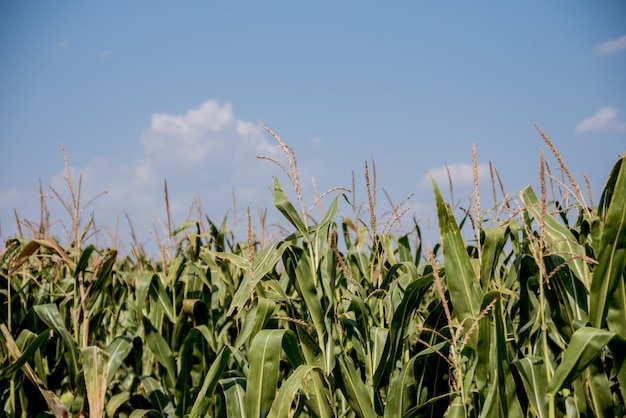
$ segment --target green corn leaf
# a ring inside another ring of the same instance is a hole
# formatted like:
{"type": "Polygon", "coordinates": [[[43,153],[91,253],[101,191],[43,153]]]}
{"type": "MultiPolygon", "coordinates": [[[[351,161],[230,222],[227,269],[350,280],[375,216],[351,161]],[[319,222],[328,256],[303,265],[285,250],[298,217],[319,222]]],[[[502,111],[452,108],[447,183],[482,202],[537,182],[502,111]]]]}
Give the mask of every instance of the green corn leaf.
{"type": "Polygon", "coordinates": [[[548,411],[549,401],[546,390],[547,382],[546,367],[543,358],[539,357],[525,357],[515,361],[512,363],[520,375],[526,394],[534,410],[534,414],[541,418],[548,417],[548,411]]]}
{"type": "Polygon", "coordinates": [[[595,412],[595,416],[602,416],[606,417],[615,415],[612,410],[613,402],[611,390],[611,385],[605,371],[595,366],[600,362],[596,361],[592,361],[588,366],[582,375],[587,383],[586,385],[589,389],[590,397],[591,398],[589,403],[595,412]]]}
{"type": "Polygon", "coordinates": [[[229,418],[246,418],[245,398],[246,384],[246,379],[241,377],[236,377],[234,378],[228,378],[220,380],[219,383],[224,396],[224,400],[226,415],[229,418]]]}
{"type": "Polygon", "coordinates": [[[157,410],[153,409],[137,409],[132,412],[129,416],[129,418],[141,418],[145,417],[154,418],[162,418],[162,415],[157,410]]]}
{"type": "Polygon", "coordinates": [[[153,304],[152,306],[156,306],[164,312],[170,322],[175,323],[176,319],[171,299],[166,290],[164,285],[161,280],[158,274],[154,274],[151,279],[149,288],[148,292],[150,299],[153,304]]]}
{"type": "Polygon", "coordinates": [[[58,332],[67,350],[64,354],[68,365],[71,381],[75,382],[78,377],[78,350],[76,342],[65,326],[57,305],[53,304],[45,304],[43,305],[37,305],[33,308],[38,317],[49,327],[58,332]]]}
{"type": "Polygon", "coordinates": [[[615,333],[606,330],[590,327],[582,327],[574,333],[560,363],[547,387],[547,391],[551,396],[555,396],[567,380],[577,377],[593,361],[615,336],[615,333]]]}
{"type": "Polygon", "coordinates": [[[321,303],[321,297],[315,285],[317,279],[312,275],[311,262],[306,253],[302,253],[298,260],[295,272],[295,280],[298,288],[306,305],[306,308],[312,320],[319,339],[318,344],[322,344],[324,335],[328,334],[325,325],[323,309],[321,303]]]}
{"type": "Polygon", "coordinates": [[[94,276],[89,284],[88,293],[86,300],[86,305],[88,308],[88,316],[92,317],[100,311],[100,304],[96,304],[102,294],[107,294],[112,288],[111,276],[117,255],[117,250],[108,250],[94,269],[94,276]]]}
{"type": "Polygon", "coordinates": [[[403,364],[401,372],[396,378],[391,381],[388,398],[385,407],[384,418],[402,418],[414,401],[416,381],[414,370],[414,365],[417,358],[417,355],[411,358],[406,364],[403,364]]]}
{"type": "Polygon", "coordinates": [[[298,231],[306,241],[310,241],[308,229],[305,222],[301,218],[297,211],[285,194],[276,176],[274,178],[274,204],[276,207],[285,217],[298,231]]]}
{"type": "MultiPolygon", "coordinates": [[[[23,367],[27,362],[31,361],[37,350],[47,342],[50,334],[48,329],[43,332],[34,338],[27,341],[26,349],[21,354],[10,366],[3,368],[0,372],[0,379],[13,378],[15,373],[23,367]]],[[[18,343],[19,345],[20,338],[18,338],[18,343]]],[[[20,337],[23,336],[21,332],[20,337]]]]}
{"type": "Polygon", "coordinates": [[[505,242],[505,229],[498,227],[494,227],[481,230],[482,266],[481,264],[480,275],[481,286],[484,294],[489,290],[489,285],[493,279],[497,278],[494,273],[495,273],[498,260],[505,242]]]}
{"type": "Polygon", "coordinates": [[[156,409],[157,407],[162,417],[172,418],[175,417],[175,412],[174,407],[170,399],[169,399],[160,383],[155,379],[149,376],[145,376],[141,378],[141,383],[143,386],[147,397],[151,404],[156,409]]]}
{"type": "Polygon", "coordinates": [[[336,369],[334,374],[337,384],[348,401],[350,406],[356,415],[362,418],[374,418],[377,416],[375,412],[373,404],[369,394],[368,388],[365,383],[361,380],[361,376],[355,367],[350,357],[340,353],[337,358],[336,369]]]}
{"type": "Polygon", "coordinates": [[[102,418],[104,410],[104,403],[107,390],[109,355],[107,352],[95,346],[90,346],[81,349],[80,356],[83,367],[87,396],[89,404],[89,416],[95,418],[102,418]]]}
{"type": "Polygon", "coordinates": [[[246,414],[247,418],[265,417],[269,411],[276,393],[280,360],[280,356],[283,349],[284,339],[288,341],[284,346],[291,347],[286,350],[286,354],[298,361],[293,353],[297,348],[297,342],[292,331],[283,329],[275,329],[271,330],[260,330],[252,341],[248,355],[250,369],[246,386],[246,414]]]}
{"type": "Polygon", "coordinates": [[[118,369],[133,348],[131,338],[127,336],[117,336],[106,349],[109,357],[107,376],[107,384],[111,383],[118,369]]]}
{"type": "Polygon", "coordinates": [[[309,374],[309,380],[305,382],[305,392],[304,401],[314,415],[320,418],[330,418],[338,416],[334,405],[334,398],[330,388],[328,380],[323,372],[309,374]]]}
{"type": "Polygon", "coordinates": [[[148,345],[158,363],[165,367],[167,374],[170,380],[170,384],[174,385],[176,381],[176,367],[173,354],[168,344],[164,338],[152,324],[147,317],[143,317],[142,320],[146,336],[145,337],[148,345]]]}
{"type": "Polygon", "coordinates": [[[172,237],[175,236],[181,232],[195,225],[197,228],[198,226],[198,222],[193,220],[187,220],[181,225],[175,229],[172,233],[172,237]]]}
{"type": "Polygon", "coordinates": [[[176,387],[177,391],[180,395],[177,401],[177,415],[182,416],[187,407],[191,402],[192,389],[191,374],[195,365],[196,359],[193,354],[195,349],[203,350],[204,346],[201,342],[202,338],[210,348],[216,346],[215,337],[210,331],[206,325],[200,325],[191,329],[184,340],[177,359],[179,367],[179,372],[176,383],[176,387]]]}
{"type": "Polygon", "coordinates": [[[378,327],[372,327],[370,330],[371,352],[371,359],[372,369],[371,373],[375,372],[382,360],[385,346],[389,333],[389,329],[378,327]]]}
{"type": "Polygon", "coordinates": [[[616,288],[611,294],[606,318],[609,329],[617,333],[622,339],[626,339],[626,320],[623,319],[626,318],[626,272],[622,280],[618,281],[616,288]]]}
{"type": "Polygon", "coordinates": [[[609,347],[613,356],[613,361],[615,362],[616,376],[618,380],[619,384],[619,389],[622,395],[622,399],[626,399],[626,341],[620,338],[616,338],[609,343],[609,347]]]}
{"type": "MultiPolygon", "coordinates": [[[[474,269],[468,255],[458,226],[450,208],[444,201],[436,184],[433,179],[433,186],[436,200],[439,222],[439,226],[443,251],[446,281],[448,285],[451,301],[455,314],[460,322],[470,318],[477,318],[479,314],[482,298],[481,288],[474,269]]],[[[476,347],[476,339],[472,338],[469,343],[472,348],[476,347]]],[[[465,321],[466,328],[470,327],[472,321],[465,321]]]]}
{"type": "Polygon", "coordinates": [[[374,387],[377,388],[381,385],[385,385],[394,366],[399,357],[402,352],[402,348],[405,341],[404,332],[415,311],[421,302],[425,293],[433,282],[433,275],[431,274],[411,283],[407,288],[404,294],[402,301],[394,313],[390,329],[381,359],[374,376],[374,387]]]}
{"type": "MultiPolygon", "coordinates": [[[[227,316],[231,316],[235,310],[241,310],[252,296],[251,279],[249,269],[249,261],[240,256],[232,257],[234,254],[222,253],[214,253],[208,252],[218,257],[223,257],[232,261],[238,259],[241,264],[240,268],[246,271],[243,279],[240,283],[227,312],[227,316]]],[[[274,268],[282,256],[287,246],[282,242],[276,242],[264,248],[255,256],[254,267],[255,282],[259,281],[274,268]]]]}
{"type": "MultiPolygon", "coordinates": [[[[510,362],[507,351],[507,343],[505,333],[503,313],[501,307],[502,302],[499,300],[495,305],[492,316],[494,321],[491,356],[492,356],[492,375],[489,383],[493,388],[496,395],[493,399],[494,404],[494,409],[501,416],[522,418],[523,414],[516,392],[515,382],[511,373],[509,365],[510,362]]],[[[485,409],[489,410],[490,407],[486,399],[485,404],[485,409]]]]}
{"type": "Polygon", "coordinates": [[[590,313],[589,320],[592,326],[601,328],[607,316],[608,309],[611,304],[616,311],[610,315],[609,329],[619,332],[621,337],[626,339],[626,325],[624,319],[626,315],[624,296],[624,288],[618,294],[614,293],[620,281],[624,284],[626,267],[626,165],[622,164],[623,156],[618,162],[611,175],[608,185],[612,185],[612,189],[605,188],[603,195],[602,203],[604,218],[600,244],[596,251],[598,264],[594,268],[590,296],[590,313]]]}
{"type": "MultiPolygon", "coordinates": [[[[585,261],[586,254],[584,246],[579,244],[570,230],[549,213],[545,213],[545,239],[547,248],[550,253],[560,255],[564,260],[568,260],[567,264],[577,277],[584,284],[586,289],[590,289],[590,273],[589,268],[585,261]]],[[[538,222],[541,217],[541,204],[537,198],[532,188],[528,186],[519,194],[526,208],[538,222]]]]}
{"type": "Polygon", "coordinates": [[[253,302],[252,306],[248,312],[241,331],[235,341],[234,348],[237,349],[249,340],[253,339],[256,334],[260,331],[273,315],[276,308],[276,303],[266,298],[258,297],[253,302]]]}
{"type": "Polygon", "coordinates": [[[134,282],[135,290],[135,294],[136,314],[139,320],[144,314],[143,309],[148,298],[148,290],[150,286],[153,277],[153,273],[144,273],[136,275],[134,282]]]}
{"type": "Polygon", "coordinates": [[[106,404],[106,413],[108,417],[118,416],[119,414],[117,412],[120,407],[128,402],[131,396],[129,391],[125,391],[115,394],[111,395],[106,404]]]}
{"type": "MultiPolygon", "coordinates": [[[[22,370],[27,377],[40,392],[53,415],[57,418],[64,418],[69,415],[65,406],[53,391],[49,390],[39,376],[36,375],[29,363],[25,362],[21,367],[22,370]]],[[[12,336],[4,323],[0,323],[0,332],[4,338],[4,342],[6,348],[13,358],[18,359],[23,357],[12,336]]]]}
{"type": "Polygon", "coordinates": [[[74,277],[78,277],[78,275],[85,272],[89,264],[89,261],[93,252],[96,248],[92,245],[87,246],[82,252],[74,272],[74,277]]]}
{"type": "Polygon", "coordinates": [[[271,408],[267,417],[270,418],[289,418],[291,415],[291,405],[297,392],[305,389],[304,382],[305,378],[310,374],[314,372],[320,373],[323,377],[323,371],[320,367],[312,365],[300,365],[289,377],[288,379],[283,382],[281,387],[272,403],[271,408]]]}
{"type": "Polygon", "coordinates": [[[211,403],[211,399],[219,382],[222,377],[232,352],[228,346],[225,346],[213,362],[206,375],[202,386],[190,413],[190,417],[200,417],[205,416],[211,403]]]}

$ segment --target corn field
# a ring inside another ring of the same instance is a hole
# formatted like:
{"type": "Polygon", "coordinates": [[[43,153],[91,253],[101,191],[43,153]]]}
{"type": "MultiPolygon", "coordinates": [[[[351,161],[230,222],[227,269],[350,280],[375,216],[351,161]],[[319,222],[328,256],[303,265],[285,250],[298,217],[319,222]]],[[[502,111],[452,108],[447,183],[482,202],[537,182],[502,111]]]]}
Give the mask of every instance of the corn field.
{"type": "Polygon", "coordinates": [[[382,221],[376,217],[376,184],[366,163],[365,178],[368,202],[353,220],[338,216],[341,207],[355,206],[346,190],[333,190],[319,201],[326,205],[318,219],[303,207],[295,154],[269,129],[287,155],[286,165],[274,160],[286,175],[296,197],[291,200],[277,177],[273,178],[274,204],[283,220],[283,237],[263,240],[252,228],[248,210],[248,234],[238,241],[224,221],[216,223],[207,218],[188,221],[168,232],[174,245],[156,261],[136,247],[126,255],[113,248],[99,248],[88,242],[93,223],[80,223],[80,202],[66,202],[72,215],[71,240],[64,249],[55,237],[43,234],[7,239],[0,261],[0,412],[9,417],[320,417],[621,417],[626,415],[626,168],[623,155],[607,173],[607,182],[596,206],[583,193],[547,137],[539,130],[559,163],[562,179],[552,174],[542,152],[538,161],[539,191],[529,187],[512,196],[495,197],[499,177],[492,172],[493,208],[481,209],[474,149],[475,189],[470,209],[462,210],[444,199],[438,185],[433,182],[440,241],[431,248],[422,243],[419,223],[414,221],[407,232],[393,233],[404,213],[400,204],[382,221]]]}

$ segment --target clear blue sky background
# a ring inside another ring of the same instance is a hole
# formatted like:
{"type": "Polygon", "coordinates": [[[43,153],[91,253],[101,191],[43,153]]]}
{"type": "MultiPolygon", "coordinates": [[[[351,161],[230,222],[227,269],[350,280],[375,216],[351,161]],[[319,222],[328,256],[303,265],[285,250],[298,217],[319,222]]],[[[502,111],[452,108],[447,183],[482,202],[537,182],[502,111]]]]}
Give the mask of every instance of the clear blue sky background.
{"type": "MultiPolygon", "coordinates": [[[[64,194],[64,164],[60,144],[65,146],[75,177],[83,174],[83,202],[103,191],[108,193],[85,208],[84,220],[93,209],[98,224],[113,226],[117,217],[127,211],[144,242],[150,239],[146,229],[157,224],[152,215],[164,219],[163,178],[168,180],[172,211],[178,225],[184,221],[195,195],[201,199],[203,212],[218,223],[233,206],[231,194],[234,189],[240,221],[247,205],[269,207],[268,218],[279,218],[271,206],[272,176],[278,175],[286,187],[288,181],[274,164],[254,158],[260,153],[283,159],[272,138],[259,127],[262,120],[296,150],[306,205],[314,202],[310,179],[314,177],[320,192],[334,186],[351,187],[354,172],[357,202],[366,201],[363,161],[374,159],[377,171],[379,210],[389,209],[382,187],[396,204],[413,193],[410,213],[425,221],[434,214],[432,192],[427,180],[430,173],[447,190],[444,167],[447,163],[454,180],[456,200],[468,207],[471,190],[471,147],[476,142],[484,193],[483,206],[491,201],[487,163],[498,169],[508,194],[514,197],[527,184],[537,184],[540,147],[550,154],[533,124],[538,124],[555,144],[578,181],[584,185],[583,172],[590,177],[596,203],[611,166],[626,149],[626,3],[622,1],[476,1],[310,2],[108,1],[68,2],[6,0],[0,5],[0,236],[4,239],[15,234],[14,208],[22,219],[39,222],[39,179],[48,195],[51,186],[64,194]]],[[[69,220],[57,202],[49,201],[52,220],[69,220]]],[[[351,216],[351,207],[344,205],[341,212],[351,216]]]]}

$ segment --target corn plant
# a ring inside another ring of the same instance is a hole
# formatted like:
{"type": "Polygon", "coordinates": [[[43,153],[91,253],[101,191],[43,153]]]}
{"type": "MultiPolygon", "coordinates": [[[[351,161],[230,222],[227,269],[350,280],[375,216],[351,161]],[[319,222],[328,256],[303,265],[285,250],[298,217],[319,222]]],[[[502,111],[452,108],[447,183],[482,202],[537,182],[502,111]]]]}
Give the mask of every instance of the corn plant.
{"type": "Polygon", "coordinates": [[[626,169],[621,156],[610,173],[598,205],[588,203],[551,142],[539,129],[567,178],[554,178],[541,152],[538,193],[528,186],[515,199],[503,193],[502,202],[496,200],[493,175],[494,208],[481,211],[475,148],[474,152],[475,187],[471,208],[464,211],[445,201],[437,184],[433,183],[440,242],[432,248],[424,248],[418,221],[407,232],[391,233],[406,210],[392,204],[390,215],[381,223],[376,214],[376,174],[365,164],[366,213],[361,213],[347,189],[334,189],[316,200],[327,204],[318,221],[304,208],[295,153],[267,127],[284,152],[288,164],[267,157],[285,173],[296,197],[293,201],[277,177],[273,178],[274,206],[283,218],[282,237],[268,242],[254,232],[248,210],[248,235],[239,241],[228,228],[227,218],[218,224],[209,219],[188,220],[175,229],[168,212],[166,245],[161,243],[161,260],[152,260],[136,245],[128,256],[114,248],[99,248],[88,240],[94,223],[80,224],[80,194],[69,181],[73,201],[66,205],[71,216],[71,238],[65,247],[42,226],[33,238],[9,238],[0,258],[0,407],[5,416],[176,417],[490,417],[623,416],[626,412],[626,282],[626,169]],[[338,217],[340,206],[352,206],[355,219],[338,217]],[[555,183],[562,194],[548,196],[555,183]]]}

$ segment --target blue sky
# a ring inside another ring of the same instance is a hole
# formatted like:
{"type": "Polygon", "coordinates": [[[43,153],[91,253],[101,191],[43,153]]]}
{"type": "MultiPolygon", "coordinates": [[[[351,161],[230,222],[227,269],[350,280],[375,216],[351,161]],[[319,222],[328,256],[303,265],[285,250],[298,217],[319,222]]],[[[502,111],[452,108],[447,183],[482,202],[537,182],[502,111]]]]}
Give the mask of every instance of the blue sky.
{"type": "MultiPolygon", "coordinates": [[[[395,204],[412,194],[409,213],[426,222],[434,213],[429,174],[447,191],[446,163],[452,175],[457,203],[467,207],[471,193],[472,144],[476,143],[485,202],[491,202],[488,169],[489,161],[499,171],[507,193],[514,197],[526,184],[537,184],[540,148],[550,154],[533,124],[538,124],[555,144],[578,181],[584,185],[583,172],[589,176],[596,202],[610,168],[626,147],[626,5],[623,1],[427,2],[289,2],[123,1],[57,2],[7,0],[0,4],[0,238],[15,235],[14,208],[22,219],[39,222],[39,179],[48,195],[51,187],[64,194],[64,164],[60,144],[64,144],[76,180],[83,173],[83,204],[101,192],[108,192],[85,207],[84,221],[93,210],[97,225],[113,227],[116,217],[127,212],[142,240],[150,241],[148,230],[164,217],[163,178],[168,180],[171,207],[176,224],[184,221],[196,195],[202,202],[202,212],[218,223],[228,211],[233,219],[233,189],[240,223],[247,206],[269,207],[268,219],[278,219],[269,189],[276,174],[286,187],[288,182],[278,167],[255,156],[261,154],[284,160],[272,137],[261,129],[261,121],[275,131],[296,152],[306,205],[313,204],[312,177],[320,192],[335,186],[351,187],[354,172],[357,203],[366,201],[363,163],[373,158],[377,173],[379,210],[389,209],[383,187],[395,204]]],[[[48,201],[52,219],[69,222],[58,202],[48,201]]],[[[345,204],[340,211],[350,217],[353,210],[345,204]]],[[[556,160],[548,159],[556,174],[556,160]]],[[[126,221],[119,221],[123,237],[126,221]]]]}

